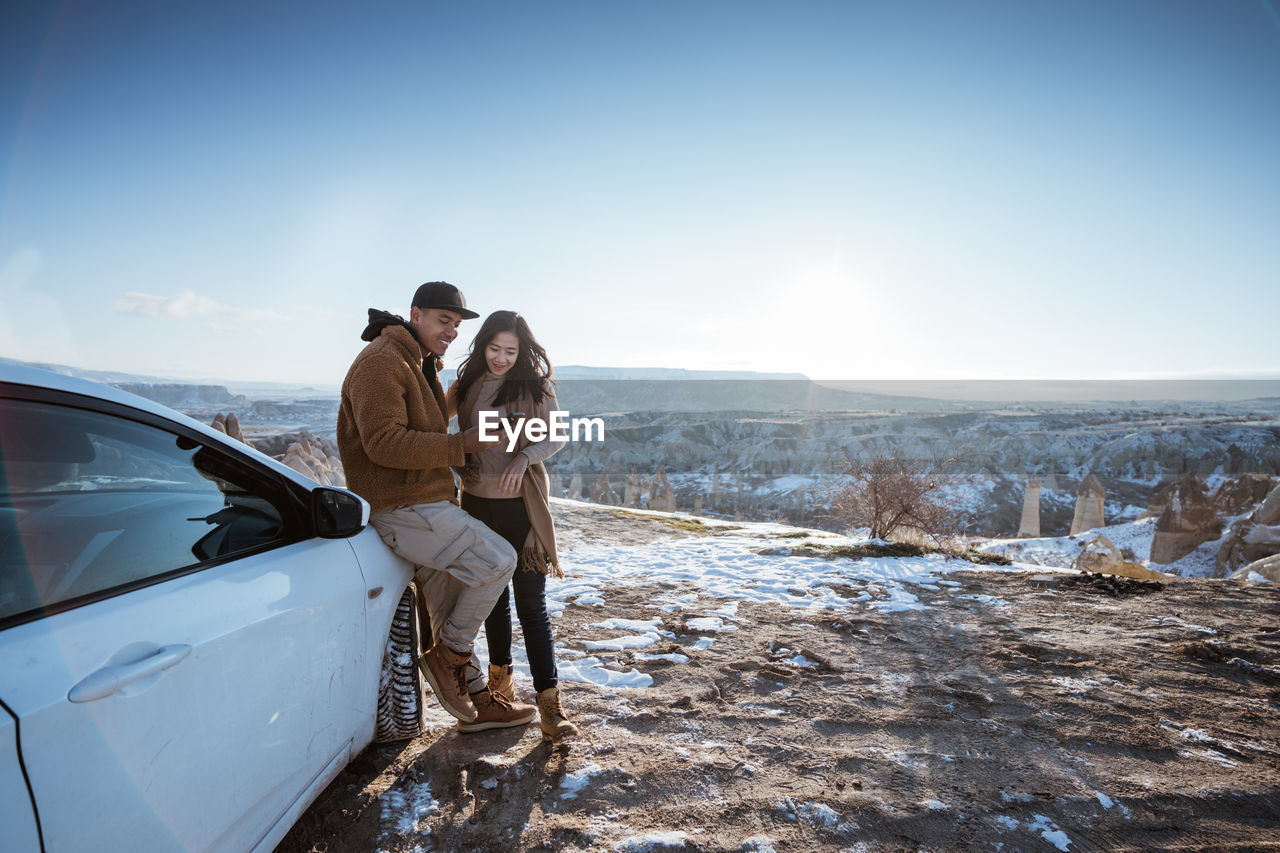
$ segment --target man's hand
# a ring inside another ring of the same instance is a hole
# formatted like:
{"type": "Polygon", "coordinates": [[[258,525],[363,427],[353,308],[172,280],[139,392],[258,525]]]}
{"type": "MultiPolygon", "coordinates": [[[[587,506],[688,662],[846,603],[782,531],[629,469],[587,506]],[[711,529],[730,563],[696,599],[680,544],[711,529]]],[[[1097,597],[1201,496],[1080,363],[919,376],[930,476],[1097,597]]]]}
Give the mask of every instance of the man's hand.
{"type": "Polygon", "coordinates": [[[481,442],[479,437],[480,433],[479,427],[472,427],[462,433],[464,453],[476,453],[494,446],[494,442],[481,442]]]}
{"type": "Polygon", "coordinates": [[[504,471],[499,482],[500,493],[513,496],[519,494],[522,483],[523,476],[529,465],[529,458],[524,453],[517,453],[504,471]]]}

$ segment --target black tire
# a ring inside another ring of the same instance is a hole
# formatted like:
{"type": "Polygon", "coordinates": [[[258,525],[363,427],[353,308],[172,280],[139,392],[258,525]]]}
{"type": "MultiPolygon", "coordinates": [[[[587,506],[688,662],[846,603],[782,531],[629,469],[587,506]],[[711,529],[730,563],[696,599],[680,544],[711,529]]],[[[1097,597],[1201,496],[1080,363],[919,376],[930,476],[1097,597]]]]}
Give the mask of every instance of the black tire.
{"type": "Polygon", "coordinates": [[[374,741],[379,743],[409,739],[423,733],[424,679],[418,665],[418,658],[422,650],[422,637],[416,586],[412,583],[404,591],[397,606],[385,647],[381,670],[374,741]]]}

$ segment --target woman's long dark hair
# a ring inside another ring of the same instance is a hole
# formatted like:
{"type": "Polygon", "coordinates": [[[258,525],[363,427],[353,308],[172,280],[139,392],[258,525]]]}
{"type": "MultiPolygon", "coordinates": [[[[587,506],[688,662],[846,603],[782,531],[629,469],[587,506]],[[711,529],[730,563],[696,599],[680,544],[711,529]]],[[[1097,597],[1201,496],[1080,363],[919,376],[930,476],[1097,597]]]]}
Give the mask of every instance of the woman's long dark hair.
{"type": "Polygon", "coordinates": [[[467,357],[458,369],[457,398],[460,406],[469,388],[485,374],[488,368],[484,352],[497,334],[504,331],[514,333],[519,341],[519,352],[515,362],[507,374],[494,402],[496,406],[506,405],[524,395],[536,405],[546,397],[545,383],[551,378],[552,368],[545,350],[534,337],[525,319],[518,312],[501,310],[488,316],[473,341],[467,357]]]}

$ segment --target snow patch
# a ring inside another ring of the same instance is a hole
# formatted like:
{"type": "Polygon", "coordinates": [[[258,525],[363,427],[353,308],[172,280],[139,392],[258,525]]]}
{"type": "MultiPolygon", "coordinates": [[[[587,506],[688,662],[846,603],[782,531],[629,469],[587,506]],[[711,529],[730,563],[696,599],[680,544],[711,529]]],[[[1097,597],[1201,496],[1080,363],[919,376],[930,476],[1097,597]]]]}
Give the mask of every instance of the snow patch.
{"type": "Polygon", "coordinates": [[[738,631],[738,626],[725,625],[720,617],[714,616],[710,617],[697,617],[686,620],[686,625],[689,629],[697,631],[722,632],[738,631]]]}
{"type": "Polygon", "coordinates": [[[601,658],[589,656],[576,660],[558,662],[558,673],[560,680],[593,684],[616,688],[640,688],[652,686],[653,682],[652,677],[635,669],[616,670],[607,668],[601,658]]]}
{"type": "Polygon", "coordinates": [[[688,837],[686,833],[679,831],[670,831],[666,832],[655,832],[642,835],[629,837],[614,844],[612,849],[618,853],[647,853],[647,851],[676,850],[684,848],[688,837]]]}
{"type": "Polygon", "coordinates": [[[621,651],[631,649],[644,648],[658,642],[662,638],[654,632],[640,635],[629,635],[621,637],[597,641],[581,641],[582,646],[589,651],[621,651]]]}
{"type": "Polygon", "coordinates": [[[1173,623],[1186,628],[1211,635],[1217,635],[1217,631],[1208,627],[1186,622],[1176,617],[1166,616],[1161,617],[1155,617],[1157,621],[1173,623]]]}
{"type": "Polygon", "coordinates": [[[560,787],[562,799],[574,799],[586,787],[592,776],[605,772],[600,766],[594,763],[589,763],[578,770],[570,772],[562,779],[560,787]]]}
{"type": "Polygon", "coordinates": [[[800,806],[797,813],[801,821],[815,827],[834,828],[838,822],[838,814],[830,807],[822,803],[808,802],[800,806]]]}
{"type": "Polygon", "coordinates": [[[651,654],[643,653],[639,653],[635,655],[635,660],[648,661],[655,661],[659,660],[668,661],[674,663],[687,663],[691,660],[688,656],[677,653],[651,654]]]}
{"type": "Polygon", "coordinates": [[[661,625],[661,619],[656,617],[646,620],[619,618],[612,618],[601,622],[595,623],[591,626],[605,629],[629,631],[640,633],[652,632],[661,625]]]}
{"type": "Polygon", "coordinates": [[[1033,832],[1039,832],[1041,837],[1061,851],[1068,851],[1071,843],[1067,835],[1051,820],[1047,816],[1036,814],[1033,822],[1027,823],[1026,828],[1033,832]]]}
{"type": "Polygon", "coordinates": [[[439,804],[432,795],[427,782],[409,782],[401,788],[392,788],[383,793],[380,799],[380,816],[383,829],[382,837],[386,840],[396,838],[430,834],[430,830],[426,823],[426,819],[440,808],[439,804]]]}

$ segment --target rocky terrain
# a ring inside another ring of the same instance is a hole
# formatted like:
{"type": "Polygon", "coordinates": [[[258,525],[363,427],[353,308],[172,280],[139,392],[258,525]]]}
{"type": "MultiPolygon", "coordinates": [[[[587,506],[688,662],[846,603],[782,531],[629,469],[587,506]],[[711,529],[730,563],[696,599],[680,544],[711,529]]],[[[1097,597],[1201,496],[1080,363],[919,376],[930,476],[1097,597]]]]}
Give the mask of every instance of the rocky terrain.
{"type": "Polygon", "coordinates": [[[567,705],[583,732],[574,740],[551,744],[533,726],[462,736],[438,710],[422,738],[366,749],[319,798],[278,848],[283,853],[310,851],[582,850],[586,851],[1275,850],[1280,819],[1280,587],[1207,580],[1138,581],[973,565],[955,559],[800,556],[833,547],[823,533],[763,525],[698,524],[682,517],[638,514],[563,502],[554,506],[570,575],[550,592],[560,612],[554,621],[567,705]]]}
{"type": "Polygon", "coordinates": [[[954,458],[963,487],[952,496],[970,532],[981,535],[1013,535],[1018,529],[1024,490],[1032,475],[1041,480],[1042,531],[1066,534],[1071,524],[1077,487],[1092,472],[1107,490],[1107,518],[1133,517],[1145,509],[1161,486],[1186,473],[1219,479],[1248,472],[1280,474],[1280,417],[1269,411],[1192,414],[1116,410],[1088,414],[983,412],[941,414],[929,416],[862,412],[771,414],[722,413],[715,415],[636,412],[608,417],[605,442],[570,444],[550,462],[566,488],[577,473],[587,498],[602,472],[619,495],[631,470],[650,475],[660,464],[674,487],[678,508],[752,519],[776,518],[798,523],[831,527],[838,523],[826,514],[830,492],[841,484],[839,474],[849,456],[888,456],[927,460],[954,458]]]}
{"type": "MultiPolygon", "coordinates": [[[[605,422],[605,440],[571,442],[547,464],[555,494],[572,498],[749,520],[780,520],[841,531],[849,524],[829,511],[834,493],[845,484],[841,473],[850,458],[878,456],[923,460],[952,459],[955,481],[945,494],[965,532],[980,536],[1009,536],[1026,531],[1028,493],[1035,489],[1036,535],[1063,536],[1079,524],[1078,489],[1088,481],[1102,492],[1102,524],[1166,513],[1153,553],[1139,556],[1168,564],[1236,522],[1235,509],[1204,504],[1221,489],[1234,489],[1245,477],[1272,478],[1280,474],[1280,397],[1229,401],[1019,402],[984,403],[827,388],[805,380],[629,380],[574,378],[562,382],[561,405],[578,416],[597,415],[605,422]],[[1176,512],[1163,495],[1187,477],[1201,484],[1178,495],[1176,512]],[[758,407],[758,411],[706,409],[734,404],[758,407]]],[[[137,382],[120,386],[153,397],[208,422],[234,415],[246,440],[324,483],[343,484],[341,469],[333,443],[336,398],[252,399],[221,387],[137,382]]],[[[1280,537],[1256,526],[1232,532],[1231,554],[1217,570],[1218,575],[1249,561],[1280,537]]]]}
{"type": "MultiPolygon", "coordinates": [[[[1076,487],[1092,472],[1107,491],[1106,518],[1133,517],[1145,509],[1162,486],[1188,472],[1213,480],[1249,472],[1280,474],[1280,413],[1262,408],[1193,414],[1163,411],[1102,410],[1085,414],[988,411],[929,415],[876,412],[709,413],[637,412],[604,415],[605,441],[571,443],[548,463],[566,497],[577,474],[582,497],[589,498],[602,476],[613,493],[624,495],[629,473],[651,478],[660,466],[672,485],[677,509],[750,519],[776,519],[837,529],[840,521],[829,517],[830,492],[842,484],[838,474],[849,455],[886,455],[923,459],[956,457],[963,487],[952,496],[969,532],[981,535],[1013,535],[1018,529],[1025,486],[1033,475],[1041,482],[1042,531],[1067,533],[1074,509],[1076,487]]],[[[336,417],[335,400],[229,400],[181,408],[206,423],[219,412],[236,411],[246,436],[256,442],[284,432],[306,431],[319,439],[332,439],[336,417]]]]}

